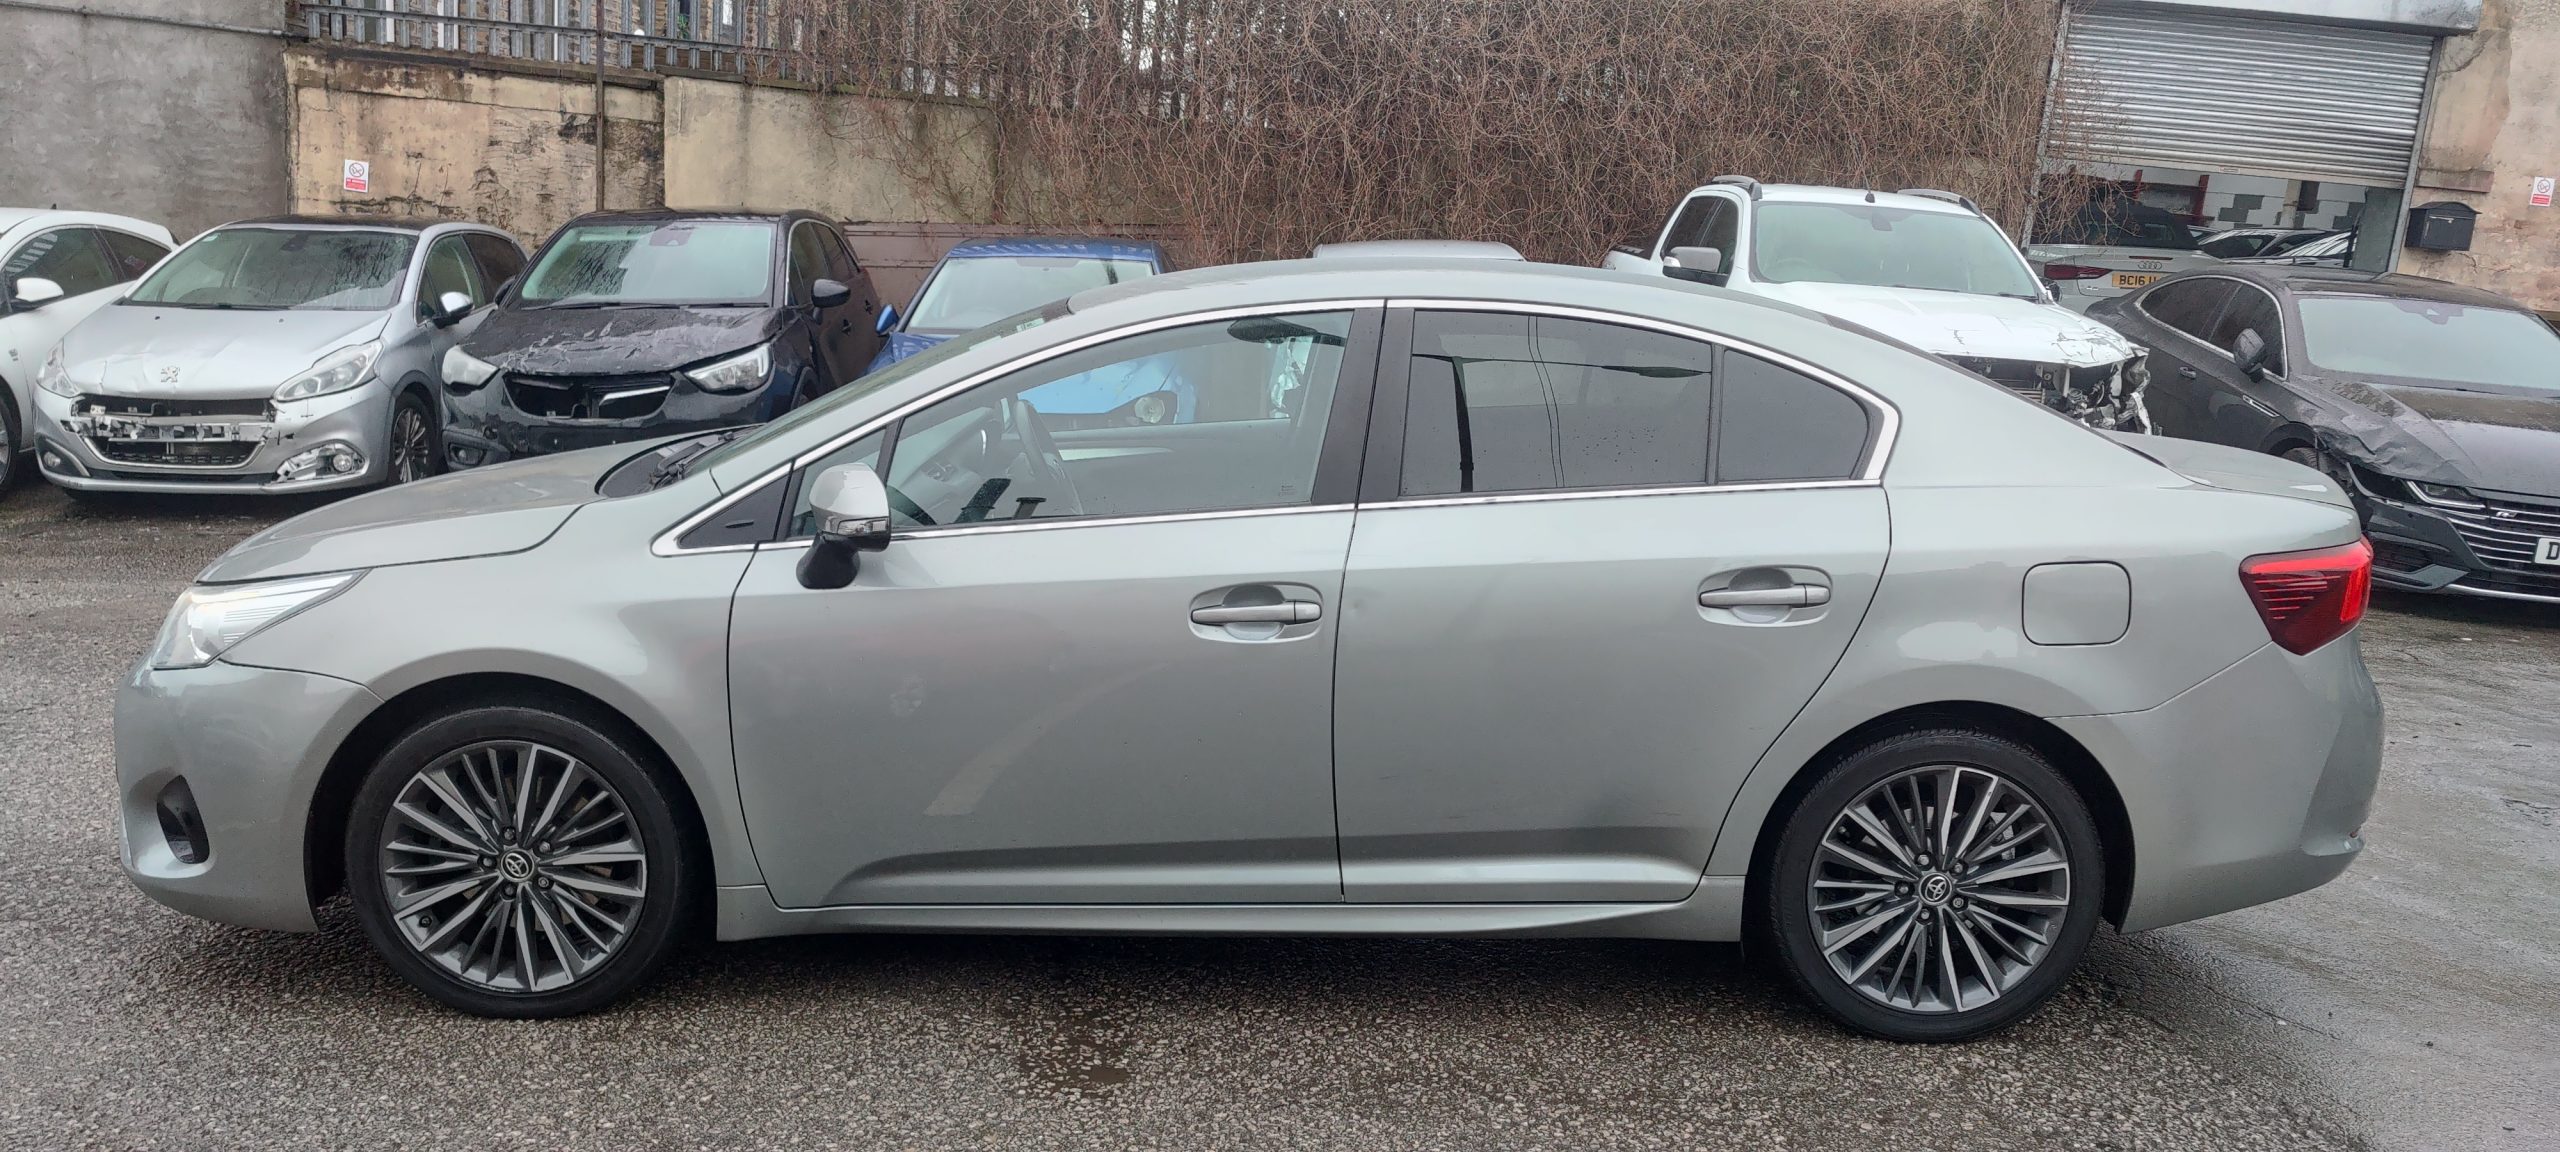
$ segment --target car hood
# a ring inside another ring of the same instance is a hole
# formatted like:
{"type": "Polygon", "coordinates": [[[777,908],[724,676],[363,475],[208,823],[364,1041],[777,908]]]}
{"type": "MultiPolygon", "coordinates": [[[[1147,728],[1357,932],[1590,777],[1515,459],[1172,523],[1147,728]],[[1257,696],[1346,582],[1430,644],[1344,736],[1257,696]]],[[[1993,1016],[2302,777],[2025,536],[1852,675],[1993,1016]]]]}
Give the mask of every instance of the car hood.
{"type": "Polygon", "coordinates": [[[204,309],[112,304],[97,310],[67,333],[61,348],[64,370],[81,389],[122,396],[210,398],[264,397],[335,349],[377,337],[387,313],[308,310],[261,311],[204,309]]]}
{"type": "Polygon", "coordinates": [[[1939,355],[2062,363],[2074,366],[2112,364],[2132,357],[2136,349],[2113,329],[2056,305],[2008,297],[1871,286],[1797,282],[1753,285],[1759,293],[1877,330],[1922,350],[1939,355]]]}
{"type": "Polygon", "coordinates": [[[210,583],[247,581],[510,553],[532,548],[551,536],[579,506],[597,499],[598,478],[634,453],[636,445],[614,445],[541,457],[433,477],[340,501],[282,522],[247,539],[206,568],[198,580],[210,583]]]}
{"type": "Polygon", "coordinates": [[[507,371],[541,375],[619,375],[669,371],[753,347],[779,333],[787,314],[781,309],[765,307],[698,308],[665,307],[537,308],[509,304],[493,310],[461,345],[467,353],[507,371]]]}
{"type": "Polygon", "coordinates": [[[2311,383],[2336,401],[2343,439],[2333,434],[2329,448],[2389,475],[2406,479],[2536,495],[2560,496],[2560,394],[2493,393],[2409,384],[2311,383]]]}

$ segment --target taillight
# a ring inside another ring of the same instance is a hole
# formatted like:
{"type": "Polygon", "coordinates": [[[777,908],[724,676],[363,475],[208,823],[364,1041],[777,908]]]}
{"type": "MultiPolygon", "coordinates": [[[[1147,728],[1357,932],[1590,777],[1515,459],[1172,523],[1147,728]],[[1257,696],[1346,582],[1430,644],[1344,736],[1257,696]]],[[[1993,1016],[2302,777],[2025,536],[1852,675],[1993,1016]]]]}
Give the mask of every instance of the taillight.
{"type": "Polygon", "coordinates": [[[2051,263],[2044,266],[2043,275],[2048,281],[2070,281],[2102,278],[2110,274],[2110,270],[2100,267],[2063,263],[2051,263]]]}
{"type": "Polygon", "coordinates": [[[2348,545],[2309,551],[2252,556],[2241,564],[2240,576],[2276,644],[2295,654],[2305,654],[2343,635],[2362,618],[2369,598],[2373,552],[2369,542],[2361,538],[2348,545]]]}

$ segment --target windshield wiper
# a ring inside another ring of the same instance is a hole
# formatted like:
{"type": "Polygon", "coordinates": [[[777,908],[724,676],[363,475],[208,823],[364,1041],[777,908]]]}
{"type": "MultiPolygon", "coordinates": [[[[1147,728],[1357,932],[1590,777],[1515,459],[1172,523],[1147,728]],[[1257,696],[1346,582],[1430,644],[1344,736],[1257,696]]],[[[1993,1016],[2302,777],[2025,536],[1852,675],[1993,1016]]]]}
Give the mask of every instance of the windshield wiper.
{"type": "Polygon", "coordinates": [[[694,461],[714,449],[730,442],[749,430],[746,426],[724,431],[709,437],[698,439],[653,469],[648,478],[648,487],[652,489],[663,487],[682,478],[694,461]]]}

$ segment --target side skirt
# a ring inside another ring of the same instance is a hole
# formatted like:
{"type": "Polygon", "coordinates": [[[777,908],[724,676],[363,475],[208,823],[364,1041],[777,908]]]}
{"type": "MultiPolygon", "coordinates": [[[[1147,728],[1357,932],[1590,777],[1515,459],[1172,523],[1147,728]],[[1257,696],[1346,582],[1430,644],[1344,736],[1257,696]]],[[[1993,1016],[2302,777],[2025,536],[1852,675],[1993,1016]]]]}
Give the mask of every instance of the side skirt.
{"type": "Polygon", "coordinates": [[[869,932],[1098,935],[1297,935],[1621,937],[1729,942],[1740,938],[1745,882],[1743,877],[1709,876],[1686,900],[1670,903],[1633,903],[1145,905],[867,905],[806,909],[779,909],[763,885],[717,888],[717,937],[725,941],[789,935],[869,932]]]}

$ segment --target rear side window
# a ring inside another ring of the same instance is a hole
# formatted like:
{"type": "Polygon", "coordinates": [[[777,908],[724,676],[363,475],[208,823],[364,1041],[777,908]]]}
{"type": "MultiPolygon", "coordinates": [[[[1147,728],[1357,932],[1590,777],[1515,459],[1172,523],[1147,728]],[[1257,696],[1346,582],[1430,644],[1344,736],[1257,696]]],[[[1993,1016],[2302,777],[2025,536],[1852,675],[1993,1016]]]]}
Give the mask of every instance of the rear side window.
{"type": "Polygon", "coordinates": [[[2151,290],[2137,301],[2136,307],[2158,322],[2200,339],[2205,339],[2235,286],[2233,281],[2218,277],[2169,282],[2151,290]]]}
{"type": "Polygon", "coordinates": [[[1717,482],[1734,483],[1854,479],[1869,436],[1869,412],[1864,405],[1836,389],[1792,369],[1746,354],[1728,351],[1721,358],[1715,449],[1717,482]]]}
{"type": "Polygon", "coordinates": [[[465,242],[481,270],[487,290],[493,294],[500,286],[520,275],[525,261],[522,254],[515,245],[499,237],[483,233],[475,233],[466,235],[465,242]]]}
{"type": "Polygon", "coordinates": [[[137,279],[168,253],[168,249],[154,241],[127,233],[103,229],[98,232],[107,245],[120,280],[127,281],[137,279]]]}
{"type": "Polygon", "coordinates": [[[1854,478],[1868,439],[1868,409],[1848,395],[1801,373],[1703,341],[1616,324],[1557,317],[1470,312],[1426,312],[1416,315],[1408,384],[1400,493],[1413,497],[1487,493],[1854,478]]]}

